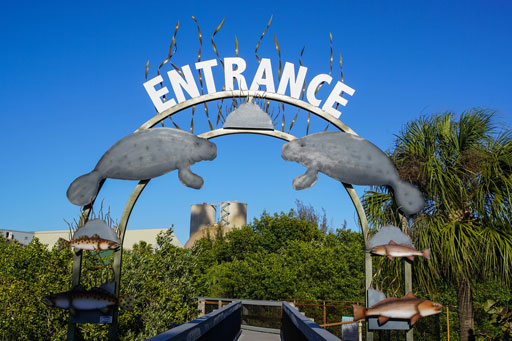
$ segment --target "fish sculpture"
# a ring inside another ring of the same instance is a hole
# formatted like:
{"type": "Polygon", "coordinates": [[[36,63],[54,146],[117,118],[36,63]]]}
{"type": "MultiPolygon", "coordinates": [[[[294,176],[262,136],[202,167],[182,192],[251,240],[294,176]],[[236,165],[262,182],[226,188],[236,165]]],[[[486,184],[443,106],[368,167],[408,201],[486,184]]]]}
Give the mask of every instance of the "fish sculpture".
{"type": "Polygon", "coordinates": [[[208,140],[178,129],[160,127],[142,130],[126,136],[111,147],[100,159],[93,171],[79,177],[72,182],[67,191],[67,196],[70,202],[79,206],[90,204],[95,198],[99,189],[99,184],[107,178],[130,180],[143,180],[155,178],[177,169],[180,181],[186,186],[197,189],[201,188],[204,181],[199,175],[193,173],[190,168],[192,164],[204,160],[214,160],[217,154],[216,145],[208,140]]]}
{"type": "Polygon", "coordinates": [[[408,294],[400,298],[394,297],[387,298],[378,302],[368,309],[358,305],[353,305],[354,322],[369,316],[377,316],[379,325],[386,323],[390,319],[404,319],[408,320],[411,327],[417,322],[420,317],[428,316],[438,314],[442,312],[442,305],[438,303],[428,300],[416,298],[412,292],[409,292],[408,294]]]}
{"type": "Polygon", "coordinates": [[[282,158],[287,161],[295,161],[307,167],[307,171],[293,180],[293,187],[297,190],[311,187],[318,181],[318,172],[321,172],[341,182],[357,185],[386,185],[392,187],[397,205],[407,214],[413,214],[419,212],[424,207],[424,200],[422,194],[417,188],[401,179],[395,167],[389,157],[377,147],[370,142],[358,136],[342,132],[321,132],[288,142],[282,146],[282,158]]]}
{"type": "Polygon", "coordinates": [[[61,250],[67,247],[73,247],[79,250],[85,250],[94,251],[98,253],[104,250],[115,250],[120,246],[119,242],[105,239],[101,238],[96,234],[90,237],[82,236],[74,238],[68,241],[60,237],[57,242],[57,249],[61,250]]]}
{"type": "Polygon", "coordinates": [[[398,244],[392,240],[388,244],[384,245],[375,246],[369,251],[373,254],[387,257],[388,259],[393,260],[393,257],[403,257],[407,258],[412,261],[414,260],[414,256],[421,256],[427,259],[430,259],[430,249],[426,249],[421,251],[417,249],[410,245],[404,243],[398,244]]]}
{"type": "Polygon", "coordinates": [[[110,307],[115,306],[120,306],[121,308],[129,310],[133,308],[133,297],[129,295],[121,296],[119,299],[114,295],[108,291],[102,288],[93,288],[89,290],[86,290],[81,287],[78,287],[69,291],[49,295],[43,298],[42,302],[48,306],[57,308],[68,309],[72,315],[76,315],[77,311],[84,310],[98,310],[104,313],[108,312],[110,307]]]}

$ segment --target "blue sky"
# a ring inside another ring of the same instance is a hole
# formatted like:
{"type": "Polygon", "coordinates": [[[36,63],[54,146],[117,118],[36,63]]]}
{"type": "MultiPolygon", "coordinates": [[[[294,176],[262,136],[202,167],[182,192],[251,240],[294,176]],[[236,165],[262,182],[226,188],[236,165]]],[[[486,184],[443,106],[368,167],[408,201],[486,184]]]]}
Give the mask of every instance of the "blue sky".
{"type": "MultiPolygon", "coordinates": [[[[0,136],[1,174],[3,181],[0,200],[0,228],[23,230],[67,229],[63,219],[72,220],[80,210],[67,201],[65,193],[73,179],[92,170],[103,153],[119,139],[129,134],[154,115],[154,108],[143,87],[145,64],[150,59],[149,78],[156,76],[157,65],[166,58],[175,24],[179,19],[178,50],[172,61],[178,66],[195,63],[199,46],[196,26],[191,16],[196,16],[203,33],[202,60],[215,58],[209,38],[224,16],[227,20],[214,39],[221,57],[234,57],[234,36],[239,40],[240,55],[248,62],[247,77],[251,80],[257,65],[253,50],[271,15],[273,20],[257,54],[272,59],[275,75],[278,59],[273,40],[275,33],[282,53],[282,60],[298,64],[299,51],[306,46],[302,60],[312,74],[329,73],[329,33],[333,34],[334,63],[333,78],[339,80],[338,55],[342,53],[345,82],[356,90],[339,118],[359,134],[384,150],[391,148],[395,136],[406,122],[425,114],[448,111],[460,112],[471,107],[488,107],[498,111],[497,119],[508,127],[512,120],[511,67],[512,5],[506,1],[405,2],[361,1],[303,2],[299,1],[215,2],[49,2],[17,1],[0,5],[0,77],[1,121],[3,130],[0,136]]],[[[216,160],[193,165],[192,170],[205,178],[205,186],[199,191],[184,187],[173,172],[152,181],[135,207],[128,228],[165,227],[174,224],[179,240],[184,243],[188,238],[190,205],[196,203],[236,200],[248,203],[249,219],[259,216],[264,209],[270,212],[288,211],[299,199],[320,209],[324,207],[335,228],[347,220],[349,227],[355,228],[355,212],[341,184],[323,175],[312,189],[296,192],[290,182],[304,171],[303,166],[283,161],[280,156],[282,142],[267,137],[243,135],[217,138],[218,156],[216,160]]],[[[136,182],[108,180],[99,196],[111,210],[117,220],[136,182]]],[[[302,112],[292,133],[303,137],[306,114],[302,112]]],[[[191,113],[187,111],[175,119],[185,129],[189,129],[191,113]]],[[[197,120],[195,133],[204,131],[204,121],[197,120]]]]}

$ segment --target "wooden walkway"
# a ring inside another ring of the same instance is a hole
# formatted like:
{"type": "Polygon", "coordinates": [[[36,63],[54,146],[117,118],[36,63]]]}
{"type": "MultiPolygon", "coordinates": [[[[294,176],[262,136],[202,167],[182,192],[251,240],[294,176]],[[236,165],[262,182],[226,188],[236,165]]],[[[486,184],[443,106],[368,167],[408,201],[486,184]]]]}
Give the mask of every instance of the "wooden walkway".
{"type": "Polygon", "coordinates": [[[242,332],[238,340],[239,341],[276,341],[281,340],[280,333],[280,329],[273,329],[253,327],[242,325],[242,332]]]}

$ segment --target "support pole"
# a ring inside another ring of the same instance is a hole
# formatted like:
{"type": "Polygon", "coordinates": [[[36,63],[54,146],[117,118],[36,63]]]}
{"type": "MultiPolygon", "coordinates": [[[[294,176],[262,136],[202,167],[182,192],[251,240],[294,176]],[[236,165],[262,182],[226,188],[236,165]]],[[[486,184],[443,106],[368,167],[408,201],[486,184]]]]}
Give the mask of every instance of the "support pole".
{"type": "MultiPolygon", "coordinates": [[[[406,260],[404,260],[404,267],[405,287],[405,293],[412,292],[412,265],[406,260]]],[[[413,329],[411,328],[410,330],[406,332],[406,340],[409,341],[413,341],[413,329]]]]}
{"type": "MultiPolygon", "coordinates": [[[[83,253],[81,250],[75,253],[73,250],[72,280],[71,289],[72,289],[79,285],[81,280],[81,276],[82,258],[83,253]]],[[[77,328],[76,323],[71,321],[71,314],[68,321],[67,340],[72,341],[78,339],[77,328]]],[[[92,203],[84,207],[82,211],[78,225],[79,228],[84,225],[88,220],[94,201],[92,203]]],[[[104,182],[104,181],[102,181],[99,186],[100,190],[104,182]]]]}
{"type": "MultiPolygon", "coordinates": [[[[364,247],[365,249],[368,242],[369,227],[365,212],[361,202],[356,192],[353,188],[351,184],[342,183],[350,197],[352,201],[358,215],[359,220],[361,227],[364,240],[364,247]]],[[[367,304],[368,300],[367,293],[371,285],[372,281],[372,260],[371,256],[369,252],[365,250],[365,298],[367,304]]],[[[373,341],[373,332],[370,332],[368,328],[368,322],[366,325],[366,341],[373,341]]],[[[368,307],[368,304],[365,305],[368,307]]]]}
{"type": "Polygon", "coordinates": [[[447,311],[446,309],[447,319],[447,340],[450,341],[450,327],[449,312],[449,308],[448,306],[446,307],[447,311]]]}
{"type": "Polygon", "coordinates": [[[326,319],[326,303],[324,299],[323,304],[323,324],[325,325],[327,324],[326,319]]]}
{"type": "MultiPolygon", "coordinates": [[[[123,246],[126,229],[133,208],[142,192],[150,180],[141,180],[133,191],[128,201],[122,214],[118,228],[118,231],[120,243],[120,248],[114,252],[114,258],[113,267],[115,283],[115,296],[119,298],[120,291],[121,273],[123,246]]],[[[119,308],[115,305],[113,312],[112,322],[109,326],[108,340],[118,340],[117,332],[119,308]]]]}

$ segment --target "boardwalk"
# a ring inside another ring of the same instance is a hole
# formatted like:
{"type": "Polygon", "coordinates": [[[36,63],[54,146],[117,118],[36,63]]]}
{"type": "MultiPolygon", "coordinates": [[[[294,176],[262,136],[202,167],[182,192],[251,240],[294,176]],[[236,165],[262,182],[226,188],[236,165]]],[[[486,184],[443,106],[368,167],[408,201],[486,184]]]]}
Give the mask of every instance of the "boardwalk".
{"type": "MultiPolygon", "coordinates": [[[[271,301],[237,300],[228,299],[231,303],[221,307],[221,303],[218,303],[219,308],[188,323],[180,325],[147,340],[155,341],[186,340],[196,340],[200,339],[204,341],[231,340],[252,341],[270,341],[283,340],[287,341],[306,340],[331,341],[342,341],[311,320],[286,301],[271,301]],[[243,323],[243,316],[248,317],[248,308],[243,305],[250,306],[259,305],[279,308],[280,329],[265,328],[248,325],[247,321],[243,323]]],[[[205,304],[199,304],[203,309],[205,304]]],[[[199,300],[207,301],[204,297],[199,300]]],[[[209,297],[208,301],[214,300],[209,297]]]]}
{"type": "Polygon", "coordinates": [[[238,340],[239,341],[276,341],[281,340],[280,331],[275,329],[269,329],[265,330],[265,328],[251,328],[246,326],[242,326],[242,333],[238,340]]]}

